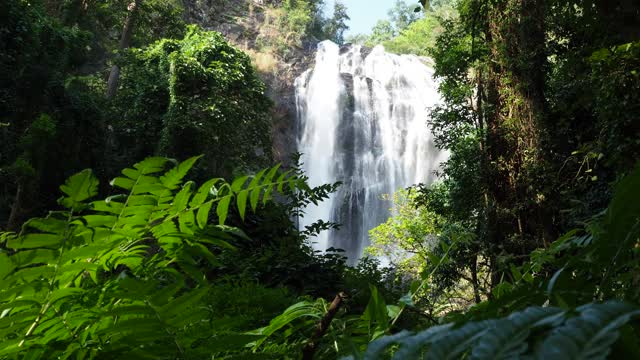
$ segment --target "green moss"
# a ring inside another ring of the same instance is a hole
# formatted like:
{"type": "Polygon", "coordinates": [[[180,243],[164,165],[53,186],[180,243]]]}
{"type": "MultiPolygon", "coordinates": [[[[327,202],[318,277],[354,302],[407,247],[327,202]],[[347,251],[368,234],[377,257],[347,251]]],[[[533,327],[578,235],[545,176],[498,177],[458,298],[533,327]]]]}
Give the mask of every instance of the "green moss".
{"type": "Polygon", "coordinates": [[[126,151],[133,152],[127,158],[155,152],[159,154],[175,157],[184,157],[188,154],[201,153],[205,155],[203,171],[228,175],[238,168],[248,168],[264,164],[270,157],[270,101],[264,94],[264,85],[258,78],[247,55],[227,43],[219,33],[202,30],[196,26],[190,26],[183,40],[162,40],[143,49],[129,51],[123,63],[122,87],[115,102],[119,116],[115,123],[118,136],[126,151]],[[267,154],[260,157],[256,153],[267,154]]]}

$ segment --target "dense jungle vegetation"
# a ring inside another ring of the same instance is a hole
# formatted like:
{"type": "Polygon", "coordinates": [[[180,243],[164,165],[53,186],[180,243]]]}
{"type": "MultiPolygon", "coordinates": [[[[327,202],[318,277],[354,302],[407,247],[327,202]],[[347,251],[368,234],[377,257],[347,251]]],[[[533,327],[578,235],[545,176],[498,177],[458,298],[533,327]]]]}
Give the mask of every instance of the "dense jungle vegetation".
{"type": "Polygon", "coordinates": [[[395,216],[370,232],[371,245],[357,265],[349,267],[339,248],[315,253],[309,242],[318,233],[339,225],[321,219],[302,230],[295,225],[307,205],[327,199],[340,183],[310,187],[295,154],[288,168],[274,163],[271,146],[272,104],[249,56],[229,44],[221,34],[184,22],[184,3],[177,0],[0,0],[0,359],[421,359],[640,359],[640,5],[630,0],[476,0],[401,2],[368,34],[345,38],[347,11],[341,2],[326,16],[321,0],[263,1],[285,36],[260,45],[284,51],[309,39],[387,46],[388,51],[430,56],[444,101],[432,110],[429,122],[438,146],[451,152],[435,184],[414,186],[387,196],[395,216]],[[382,267],[375,256],[384,256],[390,264],[382,267]]]}

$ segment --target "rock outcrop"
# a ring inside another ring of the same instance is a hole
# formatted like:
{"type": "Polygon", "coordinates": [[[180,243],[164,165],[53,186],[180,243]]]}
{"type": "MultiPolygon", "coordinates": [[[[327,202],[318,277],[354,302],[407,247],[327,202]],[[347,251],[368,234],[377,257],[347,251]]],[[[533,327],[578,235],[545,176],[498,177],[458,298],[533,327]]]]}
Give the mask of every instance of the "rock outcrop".
{"type": "Polygon", "coordinates": [[[317,41],[313,39],[305,39],[298,44],[287,42],[287,34],[282,34],[273,22],[273,12],[277,10],[277,5],[265,0],[183,0],[186,21],[200,25],[206,29],[221,32],[228,41],[248,54],[266,86],[266,94],[274,101],[272,131],[274,160],[287,163],[291,153],[296,152],[295,124],[296,114],[295,93],[293,85],[296,77],[306,70],[312,61],[317,41]],[[282,43],[280,50],[263,44],[282,43]]]}

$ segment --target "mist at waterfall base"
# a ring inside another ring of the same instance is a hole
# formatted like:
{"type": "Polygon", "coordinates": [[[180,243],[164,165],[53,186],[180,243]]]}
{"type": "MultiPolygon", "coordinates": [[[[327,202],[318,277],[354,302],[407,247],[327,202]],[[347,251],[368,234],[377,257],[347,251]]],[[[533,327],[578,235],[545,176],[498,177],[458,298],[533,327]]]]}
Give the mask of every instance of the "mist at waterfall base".
{"type": "Polygon", "coordinates": [[[323,251],[331,247],[343,249],[351,264],[358,260],[369,243],[368,231],[389,219],[391,203],[380,198],[384,194],[390,194],[398,189],[419,183],[431,183],[435,177],[434,172],[447,157],[446,153],[436,148],[427,124],[430,108],[440,101],[432,70],[421,58],[410,55],[397,55],[386,53],[380,45],[370,50],[356,45],[339,46],[329,41],[323,41],[318,46],[314,66],[297,78],[295,84],[297,111],[298,150],[302,155],[303,168],[312,186],[339,181],[343,183],[337,192],[317,206],[309,206],[300,224],[301,229],[319,219],[328,220],[342,224],[339,230],[324,231],[312,241],[315,249],[323,251]]]}

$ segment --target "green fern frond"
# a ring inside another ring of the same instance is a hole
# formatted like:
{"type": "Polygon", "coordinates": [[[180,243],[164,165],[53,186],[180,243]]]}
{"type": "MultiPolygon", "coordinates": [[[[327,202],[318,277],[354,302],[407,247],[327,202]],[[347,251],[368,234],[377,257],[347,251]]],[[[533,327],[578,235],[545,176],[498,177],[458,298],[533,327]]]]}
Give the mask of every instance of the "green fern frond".
{"type": "Polygon", "coordinates": [[[578,359],[583,360],[606,359],[619,334],[619,328],[627,323],[634,317],[640,315],[640,308],[617,302],[609,302],[602,304],[588,304],[577,308],[577,316],[558,308],[548,307],[532,307],[512,314],[506,318],[464,323],[457,327],[450,324],[436,326],[415,334],[405,332],[383,337],[371,343],[364,354],[364,359],[385,359],[389,346],[397,345],[393,359],[452,359],[469,358],[478,360],[531,358],[544,359],[578,359]],[[528,346],[534,343],[539,343],[537,347],[528,346]]]}
{"type": "Polygon", "coordinates": [[[546,338],[537,355],[537,359],[606,359],[613,344],[618,339],[619,333],[618,329],[629,321],[632,317],[640,315],[640,309],[626,304],[615,302],[609,302],[604,304],[588,304],[578,308],[579,316],[568,319],[562,326],[557,328],[546,338]]]}
{"type": "MultiPolygon", "coordinates": [[[[53,212],[46,218],[31,219],[24,224],[20,233],[0,233],[0,241],[7,250],[0,250],[0,360],[8,357],[91,358],[191,358],[197,354],[211,355],[202,346],[215,337],[215,326],[206,319],[211,318],[210,310],[204,300],[211,289],[204,269],[218,263],[212,247],[234,249],[229,240],[247,237],[241,230],[224,225],[234,199],[242,219],[249,203],[255,212],[258,199],[269,202],[271,189],[299,184],[295,176],[281,175],[274,181],[279,166],[263,170],[253,177],[241,177],[230,184],[222,179],[209,180],[199,187],[182,181],[199,157],[191,158],[165,171],[165,167],[176,162],[165,158],[156,157],[146,159],[122,171],[122,175],[111,182],[115,189],[123,192],[102,200],[90,201],[97,193],[98,181],[88,169],[69,178],[61,188],[64,194],[60,201],[69,211],[53,212]],[[210,211],[215,204],[220,226],[210,224],[210,211]]],[[[240,348],[264,335],[230,335],[240,348]]]]}

